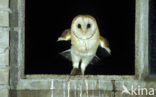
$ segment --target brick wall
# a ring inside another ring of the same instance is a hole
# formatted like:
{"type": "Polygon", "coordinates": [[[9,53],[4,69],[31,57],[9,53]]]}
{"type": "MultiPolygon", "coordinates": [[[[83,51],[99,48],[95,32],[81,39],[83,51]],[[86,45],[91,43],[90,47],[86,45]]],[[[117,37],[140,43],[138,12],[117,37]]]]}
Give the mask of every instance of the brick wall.
{"type": "Polygon", "coordinates": [[[9,8],[9,0],[0,0],[0,97],[8,97],[9,95],[9,11],[10,13],[9,8]]]}

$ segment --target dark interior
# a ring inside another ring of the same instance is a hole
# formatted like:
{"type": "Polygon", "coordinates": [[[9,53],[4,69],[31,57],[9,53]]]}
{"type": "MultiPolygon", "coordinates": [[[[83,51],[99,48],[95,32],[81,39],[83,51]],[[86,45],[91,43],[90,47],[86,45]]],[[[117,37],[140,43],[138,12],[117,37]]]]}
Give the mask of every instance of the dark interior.
{"type": "Polygon", "coordinates": [[[150,0],[149,5],[149,65],[150,63],[149,68],[150,66],[149,70],[151,75],[156,75],[156,0],[150,0]]]}
{"type": "Polygon", "coordinates": [[[47,1],[43,2],[42,0],[34,1],[36,0],[26,0],[26,6],[25,29],[25,74],[70,74],[72,67],[72,62],[64,58],[63,56],[59,55],[59,53],[65,50],[70,48],[70,41],[66,42],[56,42],[58,38],[65,29],[70,28],[71,22],[73,18],[77,15],[82,14],[87,14],[91,15],[96,18],[99,28],[101,35],[106,38],[109,42],[112,53],[109,55],[103,50],[98,49],[97,53],[101,60],[101,61],[95,63],[88,66],[85,73],[91,75],[135,75],[134,59],[135,53],[134,55],[135,47],[134,43],[135,23],[135,0],[73,0],[60,0],[62,1],[56,0],[55,2],[47,1]]]}

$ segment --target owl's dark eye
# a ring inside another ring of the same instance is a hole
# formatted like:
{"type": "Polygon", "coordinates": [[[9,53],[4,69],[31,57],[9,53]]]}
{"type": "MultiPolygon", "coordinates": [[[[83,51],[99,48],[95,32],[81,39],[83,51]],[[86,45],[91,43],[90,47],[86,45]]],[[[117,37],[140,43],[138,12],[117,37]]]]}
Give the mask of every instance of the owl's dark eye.
{"type": "Polygon", "coordinates": [[[76,26],[80,29],[81,28],[81,24],[79,24],[76,26]]]}
{"type": "Polygon", "coordinates": [[[87,28],[90,28],[91,26],[92,25],[88,23],[87,26],[87,28]]]}

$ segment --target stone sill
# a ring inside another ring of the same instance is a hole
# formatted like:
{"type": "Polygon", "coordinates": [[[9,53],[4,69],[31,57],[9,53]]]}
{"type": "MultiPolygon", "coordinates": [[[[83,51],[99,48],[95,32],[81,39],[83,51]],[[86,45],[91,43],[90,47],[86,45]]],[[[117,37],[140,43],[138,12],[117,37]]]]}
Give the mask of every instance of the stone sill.
{"type": "Polygon", "coordinates": [[[35,74],[31,75],[23,75],[25,76],[21,78],[32,79],[53,79],[57,80],[57,79],[61,80],[59,79],[66,80],[70,79],[73,80],[77,80],[81,79],[90,80],[92,79],[97,80],[123,80],[132,79],[136,79],[136,76],[134,75],[83,75],[85,76],[81,75],[72,76],[68,75],[59,75],[53,74],[55,75],[49,74],[35,74]]]}

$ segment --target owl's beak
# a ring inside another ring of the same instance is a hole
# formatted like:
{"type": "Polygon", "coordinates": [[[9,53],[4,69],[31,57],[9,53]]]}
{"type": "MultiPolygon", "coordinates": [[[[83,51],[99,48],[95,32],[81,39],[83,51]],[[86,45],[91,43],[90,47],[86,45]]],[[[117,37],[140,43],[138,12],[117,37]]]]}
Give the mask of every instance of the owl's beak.
{"type": "Polygon", "coordinates": [[[83,30],[82,33],[85,34],[87,33],[87,29],[85,30],[83,30]]]}

